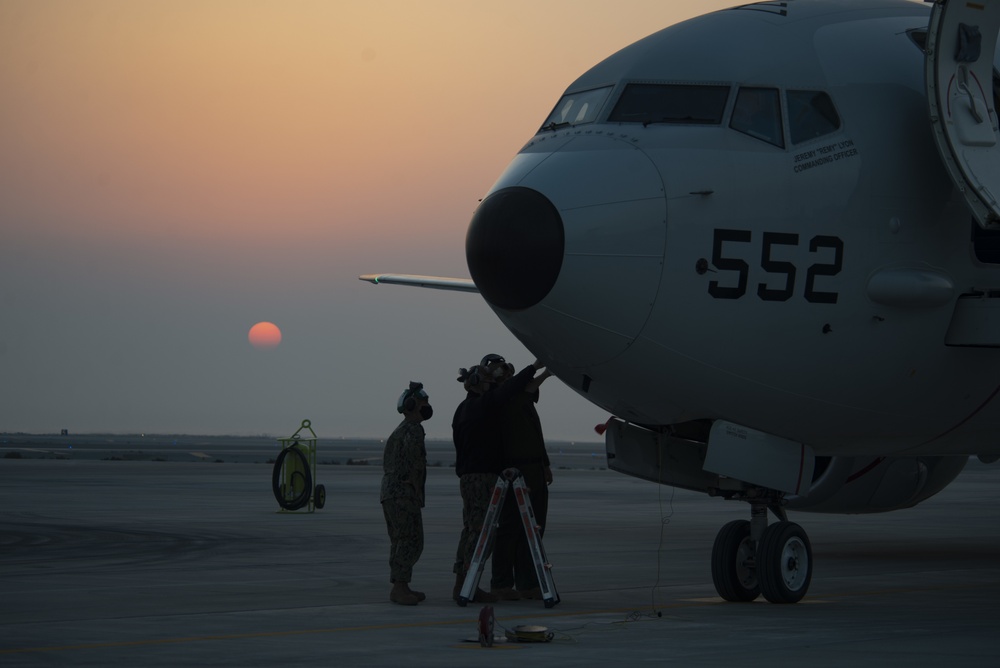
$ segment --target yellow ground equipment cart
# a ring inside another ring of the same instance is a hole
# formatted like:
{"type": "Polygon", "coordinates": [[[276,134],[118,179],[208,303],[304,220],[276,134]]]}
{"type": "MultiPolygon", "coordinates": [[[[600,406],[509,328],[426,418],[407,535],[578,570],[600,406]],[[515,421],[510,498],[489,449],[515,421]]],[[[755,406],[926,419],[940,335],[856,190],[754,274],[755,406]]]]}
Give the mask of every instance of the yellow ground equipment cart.
{"type": "Polygon", "coordinates": [[[291,437],[278,439],[282,449],[275,461],[272,477],[272,489],[275,497],[281,508],[279,512],[300,510],[305,507],[309,513],[325,505],[326,494],[324,485],[316,485],[316,448],[317,438],[309,419],[302,421],[300,428],[291,437]],[[303,430],[308,430],[309,437],[303,434],[303,430]]]}

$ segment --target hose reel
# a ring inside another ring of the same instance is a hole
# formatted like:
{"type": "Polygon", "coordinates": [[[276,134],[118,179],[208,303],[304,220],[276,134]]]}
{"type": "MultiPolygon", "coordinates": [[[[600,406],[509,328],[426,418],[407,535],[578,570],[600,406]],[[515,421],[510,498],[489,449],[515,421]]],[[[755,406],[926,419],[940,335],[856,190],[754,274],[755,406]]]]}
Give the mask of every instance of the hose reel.
{"type": "Polygon", "coordinates": [[[324,485],[315,485],[316,473],[316,434],[311,428],[311,422],[307,419],[302,421],[300,428],[289,438],[277,439],[283,448],[276,458],[272,473],[272,491],[282,511],[296,511],[306,507],[308,513],[325,506],[326,494],[324,485]],[[307,438],[300,433],[306,428],[311,436],[307,438]]]}

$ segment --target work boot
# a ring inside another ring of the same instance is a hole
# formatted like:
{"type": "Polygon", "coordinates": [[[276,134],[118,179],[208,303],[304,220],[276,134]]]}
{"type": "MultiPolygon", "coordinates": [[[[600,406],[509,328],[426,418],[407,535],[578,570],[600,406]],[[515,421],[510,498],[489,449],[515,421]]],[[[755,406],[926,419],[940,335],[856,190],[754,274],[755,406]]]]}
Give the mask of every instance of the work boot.
{"type": "Polygon", "coordinates": [[[426,595],[422,592],[410,589],[408,583],[404,583],[405,586],[408,592],[412,594],[416,597],[418,602],[422,602],[426,599],[426,595]]]}
{"type": "Polygon", "coordinates": [[[415,606],[419,601],[418,597],[414,593],[409,590],[407,583],[398,582],[394,584],[390,594],[390,601],[402,605],[411,606],[415,606]]]}
{"type": "MultiPolygon", "coordinates": [[[[489,603],[498,601],[497,597],[490,593],[477,588],[473,596],[472,601],[476,603],[489,603]]],[[[461,596],[461,591],[466,578],[466,573],[458,573],[456,576],[456,582],[453,591],[453,600],[458,602],[461,596]]]]}
{"type": "Polygon", "coordinates": [[[474,595],[473,602],[478,603],[492,603],[497,601],[498,597],[491,593],[487,592],[482,589],[477,589],[474,595]]]}
{"type": "Polygon", "coordinates": [[[520,598],[533,600],[542,599],[543,595],[540,587],[535,587],[530,589],[519,591],[520,598]]]}
{"type": "Polygon", "coordinates": [[[500,588],[491,588],[491,594],[497,597],[497,600],[502,601],[511,601],[520,600],[522,597],[520,593],[511,587],[504,587],[500,588]]]}

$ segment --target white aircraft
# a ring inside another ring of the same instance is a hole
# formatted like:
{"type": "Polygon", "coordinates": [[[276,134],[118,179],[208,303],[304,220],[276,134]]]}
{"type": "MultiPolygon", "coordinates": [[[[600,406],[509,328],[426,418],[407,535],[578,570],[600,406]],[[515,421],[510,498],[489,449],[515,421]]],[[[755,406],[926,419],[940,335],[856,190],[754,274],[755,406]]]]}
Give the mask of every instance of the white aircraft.
{"type": "Polygon", "coordinates": [[[465,241],[471,280],[372,274],[362,280],[479,292],[513,334],[569,387],[612,414],[605,433],[609,467],[628,475],[749,503],[751,517],[724,525],[715,540],[711,563],[716,590],[728,601],[798,602],[807,592],[813,567],[809,537],[785,512],[869,513],[912,507],[940,491],[960,473],[971,454],[991,462],[1000,458],[1000,155],[997,114],[1000,77],[995,66],[1000,0],[942,0],[931,5],[907,0],[790,0],[742,5],[674,25],[619,51],[577,79],[487,194],[472,218],[465,241]]]}

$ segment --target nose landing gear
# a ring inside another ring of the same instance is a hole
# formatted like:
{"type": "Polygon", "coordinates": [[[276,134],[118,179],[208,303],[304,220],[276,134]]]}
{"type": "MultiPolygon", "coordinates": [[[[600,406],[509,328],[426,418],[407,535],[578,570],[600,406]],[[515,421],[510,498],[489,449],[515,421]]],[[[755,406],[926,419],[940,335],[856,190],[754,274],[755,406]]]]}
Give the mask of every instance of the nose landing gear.
{"type": "Polygon", "coordinates": [[[805,531],[797,524],[787,521],[781,521],[767,527],[757,549],[757,574],[762,592],[767,600],[773,603],[795,603],[802,599],[807,591],[811,580],[811,547],[805,531]]]}
{"type": "Polygon", "coordinates": [[[804,597],[811,581],[812,567],[811,545],[805,531],[798,525],[787,520],[779,506],[771,505],[780,521],[767,526],[767,504],[752,503],[752,521],[736,520],[724,525],[717,535],[712,552],[712,576],[717,591],[724,600],[735,602],[753,602],[761,593],[770,603],[796,603],[804,597]]]}

